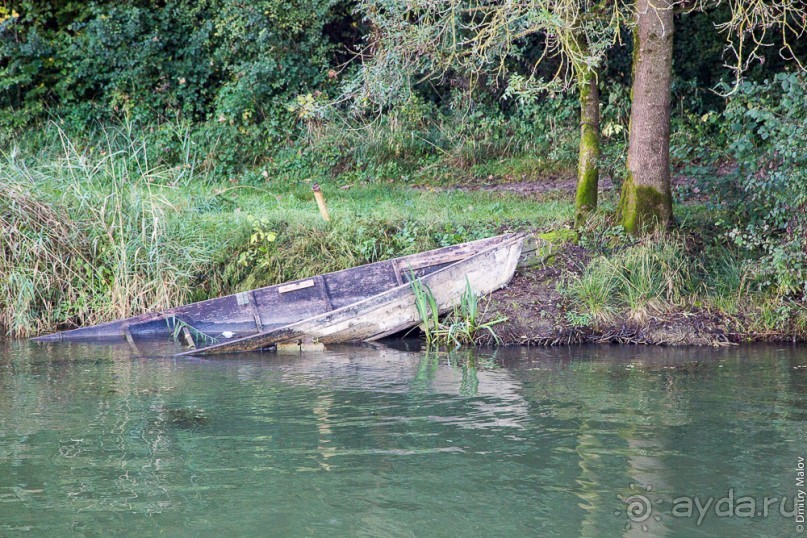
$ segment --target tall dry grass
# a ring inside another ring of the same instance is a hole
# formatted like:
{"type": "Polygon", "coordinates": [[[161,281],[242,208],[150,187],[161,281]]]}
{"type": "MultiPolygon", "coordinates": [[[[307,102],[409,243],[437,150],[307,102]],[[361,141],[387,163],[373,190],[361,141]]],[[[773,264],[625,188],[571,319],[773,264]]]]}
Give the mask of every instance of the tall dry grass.
{"type": "Polygon", "coordinates": [[[59,129],[61,150],[58,155],[32,166],[24,162],[15,150],[4,156],[5,163],[0,170],[0,325],[11,335],[24,336],[54,329],[58,325],[86,324],[167,308],[185,300],[191,293],[195,274],[210,261],[211,248],[200,248],[196,237],[181,237],[189,230],[173,223],[181,218],[180,211],[161,192],[189,179],[187,166],[169,168],[150,162],[148,146],[125,126],[115,131],[105,131],[100,149],[79,146],[59,129]]]}

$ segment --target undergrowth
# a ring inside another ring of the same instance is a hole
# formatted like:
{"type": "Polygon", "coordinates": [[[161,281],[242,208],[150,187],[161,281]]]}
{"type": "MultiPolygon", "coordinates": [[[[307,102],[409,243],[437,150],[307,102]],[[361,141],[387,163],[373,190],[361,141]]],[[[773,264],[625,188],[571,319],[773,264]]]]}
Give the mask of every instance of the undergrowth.
{"type": "MultiPolygon", "coordinates": [[[[373,120],[300,116],[301,135],[256,153],[242,168],[223,166],[219,153],[226,144],[208,125],[181,120],[142,125],[126,119],[117,124],[91,124],[82,132],[57,119],[0,141],[0,331],[21,336],[117,318],[480,238],[515,229],[555,230],[570,224],[572,198],[565,194],[538,197],[450,188],[471,180],[524,181],[569,174],[573,167],[575,131],[567,120],[572,107],[566,98],[507,113],[481,103],[449,113],[418,97],[373,120]],[[313,181],[322,185],[333,220],[321,222],[310,192],[313,181]]],[[[691,308],[717,312],[731,321],[738,332],[805,333],[802,221],[797,181],[788,182],[787,168],[774,168],[780,145],[769,143],[760,165],[769,166],[771,179],[753,200],[778,192],[768,213],[788,216],[777,228],[765,228],[766,218],[741,219],[751,206],[729,207],[709,199],[676,206],[681,231],[663,237],[634,239],[609,222],[615,201],[605,192],[599,210],[580,232],[581,244],[594,257],[583,271],[559,284],[570,306],[565,319],[575,326],[602,326],[627,318],[639,324],[648,317],[691,308]],[[727,225],[745,234],[726,237],[727,225]]],[[[624,138],[621,113],[605,111],[605,138],[624,138]]],[[[604,160],[604,171],[616,175],[622,146],[610,142],[614,154],[604,160]]],[[[729,181],[746,187],[735,173],[712,178],[717,193],[729,181]]],[[[801,163],[797,136],[787,144],[793,162],[801,163]]],[[[743,181],[761,181],[763,168],[750,168],[743,181]]],[[[692,195],[711,193],[706,182],[692,185],[692,195]]],[[[766,115],[764,126],[790,127],[766,115]]],[[[705,176],[715,172],[704,164],[705,176]]]]}

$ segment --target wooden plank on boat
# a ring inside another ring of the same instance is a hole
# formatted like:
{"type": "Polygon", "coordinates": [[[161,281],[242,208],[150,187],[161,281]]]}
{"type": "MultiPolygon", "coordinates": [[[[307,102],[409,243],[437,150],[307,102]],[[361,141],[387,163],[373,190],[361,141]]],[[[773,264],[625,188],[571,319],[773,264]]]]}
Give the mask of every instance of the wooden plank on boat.
{"type": "Polygon", "coordinates": [[[328,312],[334,309],[330,295],[328,285],[326,279],[321,274],[314,278],[318,281],[318,289],[320,290],[320,294],[326,306],[328,312]]]}
{"type": "Polygon", "coordinates": [[[123,325],[123,329],[124,335],[127,341],[130,345],[134,345],[134,341],[128,324],[124,324],[126,325],[123,325]]]}
{"type": "Polygon", "coordinates": [[[325,345],[313,338],[307,337],[309,338],[302,338],[292,341],[281,343],[276,346],[276,351],[280,353],[297,353],[317,351],[324,351],[325,345]]]}
{"type": "Polygon", "coordinates": [[[470,243],[451,246],[429,253],[425,253],[415,259],[408,260],[405,258],[400,260],[399,266],[403,271],[416,270],[439,264],[453,263],[464,259],[474,253],[474,249],[470,243]]]}
{"type": "Polygon", "coordinates": [[[398,285],[405,284],[402,276],[400,265],[399,267],[397,260],[391,260],[391,263],[395,278],[398,285]]]}
{"type": "Polygon", "coordinates": [[[196,345],[189,330],[187,326],[183,326],[181,330],[181,335],[184,342],[186,346],[192,349],[196,349],[196,345]]]}
{"type": "Polygon", "coordinates": [[[399,285],[395,277],[392,260],[366,266],[358,267],[356,271],[349,273],[338,273],[324,276],[328,286],[330,302],[334,310],[391,289],[399,285]]]}
{"type": "Polygon", "coordinates": [[[256,298],[254,292],[250,291],[248,294],[248,305],[254,319],[257,331],[260,332],[263,330],[263,325],[260,313],[260,309],[258,307],[256,298]]]}
{"type": "Polygon", "coordinates": [[[315,286],[315,279],[309,279],[303,281],[297,282],[292,284],[284,285],[278,287],[278,293],[281,294],[288,293],[290,292],[315,286]]]}

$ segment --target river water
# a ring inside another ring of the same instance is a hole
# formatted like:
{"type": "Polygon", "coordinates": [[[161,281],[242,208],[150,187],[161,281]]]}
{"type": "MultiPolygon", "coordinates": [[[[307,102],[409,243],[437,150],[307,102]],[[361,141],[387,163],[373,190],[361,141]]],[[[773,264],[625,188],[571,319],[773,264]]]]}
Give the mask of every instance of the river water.
{"type": "Polygon", "coordinates": [[[620,347],[525,348],[436,354],[381,347],[345,347],[316,354],[251,354],[223,359],[173,358],[174,345],[41,344],[0,342],[0,535],[65,536],[156,535],[183,536],[798,536],[795,515],[799,459],[807,456],[807,348],[784,345],[699,349],[620,347]]]}

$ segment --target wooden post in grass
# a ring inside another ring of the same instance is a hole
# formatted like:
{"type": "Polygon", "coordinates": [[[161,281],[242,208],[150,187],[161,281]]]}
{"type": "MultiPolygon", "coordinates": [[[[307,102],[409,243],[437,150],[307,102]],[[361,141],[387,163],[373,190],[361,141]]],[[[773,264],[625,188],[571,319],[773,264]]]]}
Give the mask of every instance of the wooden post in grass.
{"type": "Polygon", "coordinates": [[[315,199],[317,203],[320,213],[322,217],[328,223],[330,219],[326,203],[318,183],[314,183],[312,186],[312,191],[313,189],[315,199]]]}

